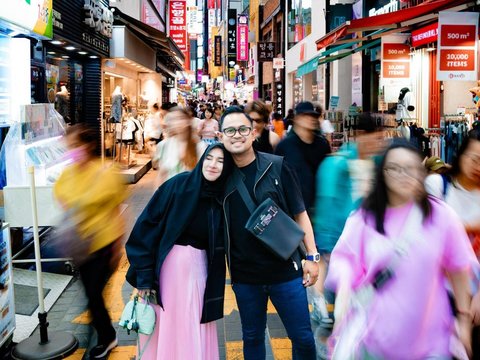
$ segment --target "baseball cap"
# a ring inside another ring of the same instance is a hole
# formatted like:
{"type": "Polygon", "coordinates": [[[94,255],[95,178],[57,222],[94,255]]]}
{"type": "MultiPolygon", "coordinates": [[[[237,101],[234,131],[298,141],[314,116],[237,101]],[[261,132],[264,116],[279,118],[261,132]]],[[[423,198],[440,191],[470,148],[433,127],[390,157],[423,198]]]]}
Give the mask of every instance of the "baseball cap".
{"type": "Polygon", "coordinates": [[[426,160],[425,165],[426,168],[431,171],[436,171],[444,167],[446,168],[448,167],[443,160],[442,160],[438,157],[434,157],[431,157],[426,160]]]}
{"type": "Polygon", "coordinates": [[[316,111],[314,105],[310,102],[306,101],[304,102],[300,102],[295,108],[295,115],[305,114],[319,117],[321,115],[320,113],[316,111]]]}

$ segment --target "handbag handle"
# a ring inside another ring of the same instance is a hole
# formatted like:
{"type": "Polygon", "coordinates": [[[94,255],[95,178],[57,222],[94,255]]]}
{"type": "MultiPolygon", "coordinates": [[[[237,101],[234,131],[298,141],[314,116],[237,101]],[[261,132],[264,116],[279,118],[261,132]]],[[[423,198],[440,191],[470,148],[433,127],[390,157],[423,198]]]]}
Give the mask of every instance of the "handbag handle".
{"type": "Polygon", "coordinates": [[[234,177],[235,185],[241,197],[248,209],[250,213],[254,213],[253,212],[256,208],[255,204],[246,187],[243,180],[242,175],[238,169],[239,168],[235,168],[234,173],[234,177]]]}

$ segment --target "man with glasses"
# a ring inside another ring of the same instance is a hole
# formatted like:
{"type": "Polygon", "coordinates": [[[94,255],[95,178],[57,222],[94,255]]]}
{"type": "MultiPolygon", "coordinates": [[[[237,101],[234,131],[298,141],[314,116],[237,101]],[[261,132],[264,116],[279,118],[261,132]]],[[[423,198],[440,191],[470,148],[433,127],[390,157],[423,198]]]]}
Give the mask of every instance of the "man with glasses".
{"type": "Polygon", "coordinates": [[[269,297],[282,320],[292,344],[293,359],[316,359],[315,343],[311,328],[305,287],[311,286],[317,281],[319,255],[316,250],[312,227],[304,206],[301,193],[292,171],[284,161],[282,157],[254,151],[252,144],[257,135],[250,118],[238,107],[231,107],[222,115],[219,136],[225,147],[232,154],[238,172],[252,198],[258,204],[270,197],[286,212],[292,216],[305,233],[304,242],[308,255],[303,265],[298,251],[287,261],[278,258],[244,228],[250,214],[237,189],[233,178],[228,182],[224,204],[227,257],[234,290],[241,318],[244,344],[244,356],[246,360],[265,359],[265,336],[267,304],[269,297]]]}

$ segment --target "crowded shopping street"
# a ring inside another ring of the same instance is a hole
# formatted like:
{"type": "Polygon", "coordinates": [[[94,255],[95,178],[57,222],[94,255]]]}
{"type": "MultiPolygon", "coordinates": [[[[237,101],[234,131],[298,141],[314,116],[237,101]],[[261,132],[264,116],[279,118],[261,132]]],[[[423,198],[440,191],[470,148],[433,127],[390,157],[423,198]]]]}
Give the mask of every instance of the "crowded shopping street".
{"type": "Polygon", "coordinates": [[[8,0],[0,9],[0,360],[480,360],[480,0],[8,0]]]}

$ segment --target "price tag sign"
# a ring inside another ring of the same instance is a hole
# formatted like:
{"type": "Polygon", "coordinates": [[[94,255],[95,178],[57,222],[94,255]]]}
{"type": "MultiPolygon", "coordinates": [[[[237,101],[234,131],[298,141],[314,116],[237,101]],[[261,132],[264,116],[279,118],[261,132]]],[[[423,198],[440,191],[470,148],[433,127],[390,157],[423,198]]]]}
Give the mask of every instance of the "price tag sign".
{"type": "Polygon", "coordinates": [[[477,81],[477,63],[478,43],[477,39],[479,14],[476,12],[465,13],[451,12],[446,11],[439,14],[439,28],[438,43],[439,59],[437,62],[437,79],[441,81],[477,81]]]}

